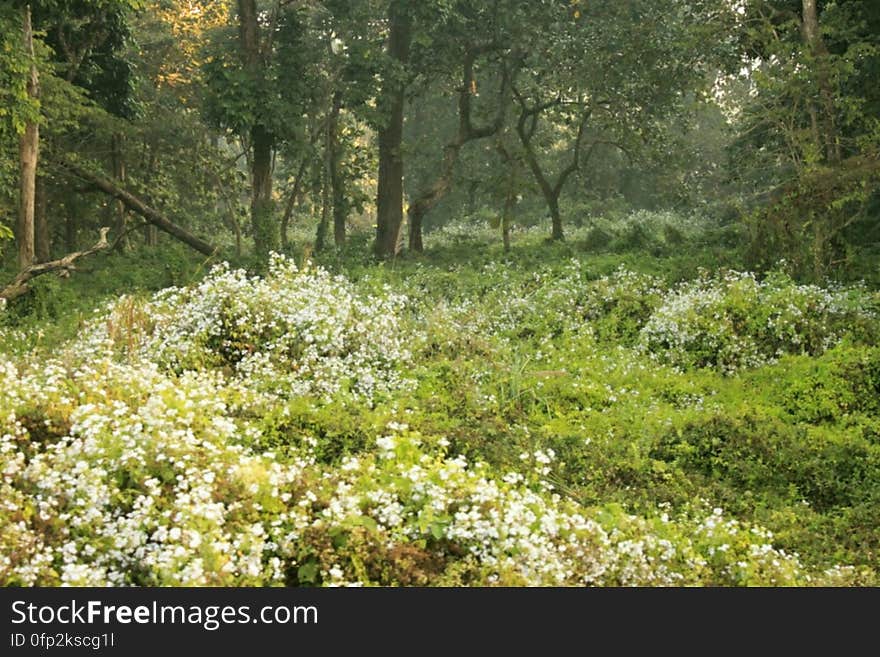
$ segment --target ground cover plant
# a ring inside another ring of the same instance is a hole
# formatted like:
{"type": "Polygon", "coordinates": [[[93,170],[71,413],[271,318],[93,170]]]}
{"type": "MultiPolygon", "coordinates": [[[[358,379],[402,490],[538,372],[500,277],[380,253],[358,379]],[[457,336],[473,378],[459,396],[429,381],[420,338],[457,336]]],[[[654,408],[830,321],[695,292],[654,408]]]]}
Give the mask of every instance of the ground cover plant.
{"type": "Polygon", "coordinates": [[[680,280],[661,257],[639,271],[615,263],[627,255],[580,252],[576,243],[543,251],[524,234],[520,250],[506,253],[490,244],[464,258],[455,232],[434,237],[453,251],[440,263],[414,258],[377,266],[354,251],[321,264],[278,254],[264,275],[252,275],[224,263],[201,270],[191,284],[121,297],[98,307],[59,342],[43,346],[10,320],[3,330],[2,487],[0,574],[5,584],[460,585],[850,585],[876,582],[880,483],[880,365],[878,295],[861,285],[801,285],[781,273],[693,270],[693,278],[680,280]]]}

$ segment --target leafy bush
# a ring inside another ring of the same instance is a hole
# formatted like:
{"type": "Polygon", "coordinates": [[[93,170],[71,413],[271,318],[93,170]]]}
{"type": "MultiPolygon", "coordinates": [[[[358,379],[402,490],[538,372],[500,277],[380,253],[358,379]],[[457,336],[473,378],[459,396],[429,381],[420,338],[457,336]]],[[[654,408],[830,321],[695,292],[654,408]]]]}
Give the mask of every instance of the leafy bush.
{"type": "Polygon", "coordinates": [[[668,294],[641,331],[639,347],[657,360],[684,368],[711,367],[729,375],[742,368],[754,367],[773,362],[784,354],[820,354],[865,322],[875,321],[877,313],[870,296],[859,290],[830,290],[811,285],[798,285],[779,273],[760,282],[753,274],[732,271],[714,276],[703,274],[695,280],[682,283],[668,294]]]}
{"type": "Polygon", "coordinates": [[[578,259],[572,259],[559,271],[534,271],[530,280],[520,285],[525,289],[506,292],[498,302],[499,307],[495,328],[511,333],[519,339],[537,336],[545,339],[568,334],[587,339],[594,335],[603,340],[633,342],[638,336],[638,332],[662,297],[664,287],[662,281],[655,277],[630,271],[621,267],[610,274],[591,281],[585,267],[578,259]]]}
{"type": "Polygon", "coordinates": [[[620,268],[611,275],[602,277],[588,285],[580,310],[584,319],[594,322],[597,326],[597,332],[602,338],[631,342],[636,339],[640,330],[661,300],[664,287],[662,281],[655,277],[620,268]]]}
{"type": "Polygon", "coordinates": [[[376,440],[375,452],[348,457],[331,470],[316,462],[308,441],[282,459],[273,452],[255,453],[246,444],[260,438],[256,426],[230,413],[232,392],[215,373],[188,372],[177,378],[152,367],[122,365],[107,359],[80,364],[72,371],[55,361],[27,374],[4,361],[0,369],[4,391],[0,445],[0,583],[27,585],[255,585],[277,583],[365,584],[370,583],[567,584],[794,583],[809,581],[795,558],[771,547],[768,535],[722,517],[720,510],[695,519],[649,521],[606,509],[594,517],[549,491],[544,481],[553,453],[537,451],[529,456],[536,470],[496,477],[486,465],[444,455],[444,440],[429,441],[395,423],[376,440]]]}
{"type": "Polygon", "coordinates": [[[811,361],[796,369],[784,383],[780,403],[781,407],[797,421],[815,424],[837,421],[844,417],[862,414],[872,417],[880,416],[880,347],[866,348],[843,344],[826,353],[823,358],[811,361]]]}
{"type": "MultiPolygon", "coordinates": [[[[399,315],[407,299],[386,290],[380,295],[363,296],[345,279],[318,268],[298,269],[294,262],[276,254],[265,277],[253,277],[222,264],[197,285],[186,288],[169,288],[157,294],[138,311],[146,320],[123,335],[130,352],[176,372],[193,369],[218,368],[273,393],[289,397],[311,394],[329,398],[341,392],[369,401],[404,384],[399,367],[410,358],[399,315]]],[[[108,327],[126,325],[132,302],[123,300],[112,308],[108,319],[98,324],[99,333],[106,334],[108,327]]]]}

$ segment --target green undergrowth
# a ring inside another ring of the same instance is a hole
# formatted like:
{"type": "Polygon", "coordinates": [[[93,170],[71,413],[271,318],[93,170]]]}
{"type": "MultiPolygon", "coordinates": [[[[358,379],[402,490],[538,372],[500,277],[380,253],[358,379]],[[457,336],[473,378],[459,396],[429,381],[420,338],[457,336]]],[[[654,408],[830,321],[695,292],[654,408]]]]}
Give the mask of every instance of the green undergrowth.
{"type": "Polygon", "coordinates": [[[73,289],[84,289],[91,275],[37,292],[33,307],[8,308],[3,328],[5,500],[0,522],[0,578],[8,583],[271,584],[877,585],[880,556],[880,296],[866,284],[801,285],[780,271],[756,274],[741,271],[721,229],[707,237],[688,223],[643,215],[620,228],[593,221],[560,245],[526,232],[506,254],[490,235],[451,231],[427,235],[430,252],[377,264],[368,260],[366,240],[308,262],[300,255],[278,259],[265,277],[188,262],[173,273],[94,273],[94,296],[73,303],[75,318],[62,310],[73,289]],[[90,517],[76,500],[89,496],[97,501],[90,517]],[[38,325],[44,334],[38,342],[28,333],[38,325]]]}

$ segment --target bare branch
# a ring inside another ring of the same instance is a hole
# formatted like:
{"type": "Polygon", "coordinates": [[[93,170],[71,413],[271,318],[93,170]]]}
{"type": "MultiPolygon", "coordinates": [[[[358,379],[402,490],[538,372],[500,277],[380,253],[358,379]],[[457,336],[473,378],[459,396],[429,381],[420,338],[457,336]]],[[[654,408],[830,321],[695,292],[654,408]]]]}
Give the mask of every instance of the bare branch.
{"type": "Polygon", "coordinates": [[[107,234],[111,228],[103,226],[100,230],[100,238],[98,242],[88,249],[70,253],[59,259],[26,267],[6,286],[0,290],[0,298],[9,301],[21,296],[30,291],[29,281],[39,276],[55,271],[61,276],[66,277],[76,269],[75,261],[111,247],[107,240],[107,234]]]}
{"type": "Polygon", "coordinates": [[[60,164],[77,177],[93,184],[105,193],[118,199],[129,208],[160,229],[176,238],[204,255],[213,256],[218,249],[170,220],[157,210],[149,206],[136,196],[107,179],[69,161],[64,161],[60,164]]]}
{"type": "Polygon", "coordinates": [[[571,163],[567,166],[559,173],[556,184],[553,191],[557,198],[558,198],[569,176],[580,168],[580,154],[582,141],[585,127],[592,113],[592,109],[586,109],[581,116],[576,139],[573,148],[573,157],[571,163]]]}

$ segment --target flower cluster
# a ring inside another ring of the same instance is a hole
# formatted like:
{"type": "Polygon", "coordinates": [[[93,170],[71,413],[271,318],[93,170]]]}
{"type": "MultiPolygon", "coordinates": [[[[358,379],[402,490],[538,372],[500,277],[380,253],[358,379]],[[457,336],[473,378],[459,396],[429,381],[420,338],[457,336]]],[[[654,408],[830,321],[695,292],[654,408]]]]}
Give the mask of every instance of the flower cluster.
{"type": "Polygon", "coordinates": [[[681,367],[714,367],[728,375],[744,367],[754,367],[769,363],[786,354],[819,354],[835,344],[853,327],[877,317],[869,296],[857,290],[827,289],[812,285],[798,285],[783,276],[776,275],[760,281],[751,273],[733,271],[713,276],[704,275],[692,281],[684,282],[668,293],[641,331],[639,347],[658,360],[681,367]]]}
{"type": "MultiPolygon", "coordinates": [[[[41,585],[226,585],[317,582],[331,584],[386,583],[647,584],[712,583],[734,572],[740,560],[759,583],[795,583],[805,580],[797,560],[773,548],[766,535],[726,522],[724,541],[741,547],[718,559],[691,526],[652,522],[627,515],[591,514],[576,506],[512,473],[498,478],[485,464],[445,455],[447,441],[426,439],[393,422],[377,442],[375,451],[348,457],[336,468],[316,463],[307,441],[284,457],[247,448],[257,429],[229,409],[233,392],[216,373],[190,371],[178,376],[147,365],[122,364],[109,359],[84,363],[49,362],[28,371],[4,361],[0,367],[0,382],[7,393],[0,404],[0,583],[41,585]]],[[[552,450],[536,450],[533,456],[541,478],[554,457],[552,450]]]]}
{"type": "MultiPolygon", "coordinates": [[[[276,582],[371,583],[666,584],[713,582],[736,564],[727,559],[715,564],[705,545],[691,538],[694,529],[683,526],[657,533],[650,521],[630,516],[595,516],[539,486],[528,485],[544,476],[555,455],[549,449],[534,451],[534,475],[497,477],[486,464],[444,455],[447,441],[426,439],[393,422],[373,451],[348,457],[336,468],[316,463],[307,439],[284,456],[251,450],[257,428],[231,410],[236,391],[217,373],[188,371],[179,376],[142,363],[128,364],[106,358],[87,362],[53,361],[29,368],[0,363],[0,383],[6,392],[0,405],[0,576],[2,584],[143,585],[252,585],[276,582]]],[[[792,583],[804,579],[796,560],[774,549],[764,536],[724,525],[748,544],[735,555],[766,581],[792,583]]]]}
{"type": "Polygon", "coordinates": [[[349,281],[319,268],[298,269],[293,261],[276,254],[265,277],[253,277],[222,264],[196,286],[163,290],[137,311],[144,321],[131,322],[133,300],[124,299],[113,306],[108,317],[96,325],[101,338],[109,334],[135,355],[176,372],[216,368],[261,389],[285,396],[315,395],[329,398],[341,392],[370,402],[377,394],[401,387],[400,366],[411,358],[401,328],[400,311],[407,300],[386,290],[380,295],[367,296],[357,293],[349,281]]]}
{"type": "MultiPolygon", "coordinates": [[[[471,282],[479,294],[444,294],[440,303],[417,290],[429,278],[410,277],[410,303],[375,280],[359,289],[343,278],[276,257],[264,279],[222,266],[192,288],[167,290],[144,302],[130,297],[114,303],[78,339],[47,358],[0,354],[0,585],[370,585],[783,585],[855,581],[861,575],[843,565],[811,577],[796,554],[780,549],[771,533],[712,508],[586,507],[561,494],[574,490],[564,478],[573,458],[586,468],[601,467],[599,449],[576,452],[574,444],[590,447],[591,436],[612,446],[623,408],[633,419],[666,412],[652,392],[695,415],[714,392],[654,363],[644,355],[679,366],[714,366],[727,373],[790,353],[819,353],[862,322],[876,326],[876,313],[863,291],[799,286],[777,275],[762,281],[741,272],[705,277],[668,290],[657,278],[622,270],[592,281],[580,260],[512,274],[505,263],[488,264],[471,282]],[[517,418],[491,433],[516,450],[492,467],[475,456],[491,451],[461,450],[460,427],[420,417],[417,396],[453,388],[469,422],[491,411],[517,418]],[[304,408],[369,412],[371,425],[358,424],[358,441],[328,455],[323,424],[292,420],[304,408]],[[426,373],[424,388],[394,396],[411,372],[426,373]],[[553,425],[568,406],[577,407],[576,424],[553,425]],[[408,348],[420,356],[417,371],[408,348]]],[[[665,473],[668,461],[654,461],[652,476],[665,473]]],[[[0,337],[13,346],[22,338],[9,331],[0,337]]]]}

